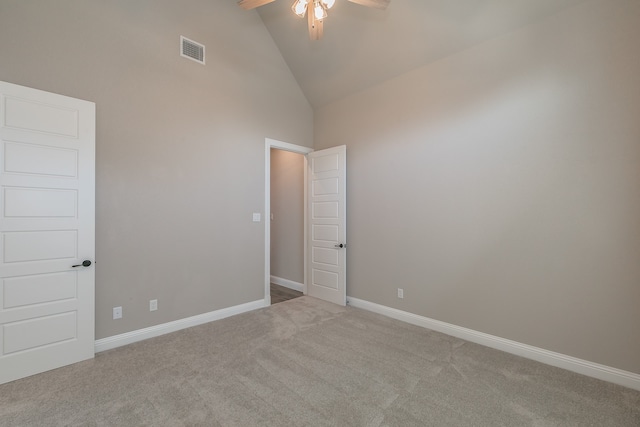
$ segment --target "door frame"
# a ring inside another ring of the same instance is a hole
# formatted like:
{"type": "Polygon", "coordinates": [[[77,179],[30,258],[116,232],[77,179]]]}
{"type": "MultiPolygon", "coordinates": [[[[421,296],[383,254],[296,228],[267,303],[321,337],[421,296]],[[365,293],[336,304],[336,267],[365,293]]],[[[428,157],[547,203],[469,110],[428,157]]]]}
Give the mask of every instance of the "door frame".
{"type": "Polygon", "coordinates": [[[303,256],[304,262],[304,268],[303,293],[307,295],[307,244],[308,240],[307,231],[307,173],[307,159],[306,155],[314,151],[312,148],[306,147],[268,138],[265,138],[265,215],[265,246],[264,250],[265,266],[264,289],[265,287],[264,306],[271,306],[271,301],[270,292],[271,274],[270,270],[271,256],[270,244],[271,242],[271,218],[270,214],[271,208],[271,148],[278,149],[303,155],[304,179],[304,233],[304,252],[303,256]]]}

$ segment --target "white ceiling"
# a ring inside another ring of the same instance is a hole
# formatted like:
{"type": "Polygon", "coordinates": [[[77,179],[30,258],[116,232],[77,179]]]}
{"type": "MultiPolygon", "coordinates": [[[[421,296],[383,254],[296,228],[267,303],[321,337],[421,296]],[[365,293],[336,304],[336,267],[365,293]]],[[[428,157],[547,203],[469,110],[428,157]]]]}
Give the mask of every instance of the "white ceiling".
{"type": "Polygon", "coordinates": [[[360,6],[344,0],[337,0],[324,24],[324,38],[319,41],[309,41],[306,20],[296,17],[291,10],[292,0],[277,0],[257,10],[312,107],[318,107],[464,49],[523,26],[586,0],[393,0],[385,11],[360,6]]]}

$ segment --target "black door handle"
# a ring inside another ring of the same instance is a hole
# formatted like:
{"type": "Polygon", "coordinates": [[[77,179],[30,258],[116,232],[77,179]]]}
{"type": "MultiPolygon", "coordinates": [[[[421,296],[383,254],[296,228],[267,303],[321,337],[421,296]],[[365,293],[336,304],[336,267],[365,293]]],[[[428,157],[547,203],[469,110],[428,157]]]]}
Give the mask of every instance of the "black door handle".
{"type": "Polygon", "coordinates": [[[73,268],[78,267],[88,267],[93,263],[89,260],[85,260],[81,263],[83,264],[74,265],[72,266],[73,268]]]}
{"type": "Polygon", "coordinates": [[[338,248],[342,248],[346,247],[346,245],[341,243],[340,244],[336,244],[334,247],[338,248]]]}

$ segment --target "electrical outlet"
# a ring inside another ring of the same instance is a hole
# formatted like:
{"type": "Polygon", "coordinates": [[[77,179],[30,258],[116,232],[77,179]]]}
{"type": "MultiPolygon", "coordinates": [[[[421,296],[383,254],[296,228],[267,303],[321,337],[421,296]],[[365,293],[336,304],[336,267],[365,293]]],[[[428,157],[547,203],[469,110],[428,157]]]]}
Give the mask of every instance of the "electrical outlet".
{"type": "Polygon", "coordinates": [[[149,311],[154,311],[158,310],[158,300],[156,299],[154,299],[149,301],[149,311]]]}
{"type": "Polygon", "coordinates": [[[114,307],[113,310],[113,320],[122,318],[122,307],[120,306],[118,307],[114,307]]]}
{"type": "Polygon", "coordinates": [[[403,293],[403,289],[402,288],[398,288],[397,293],[398,298],[403,299],[404,297],[403,293]]]}
{"type": "Polygon", "coordinates": [[[253,213],[253,222],[260,222],[261,220],[261,214],[259,213],[253,213]]]}

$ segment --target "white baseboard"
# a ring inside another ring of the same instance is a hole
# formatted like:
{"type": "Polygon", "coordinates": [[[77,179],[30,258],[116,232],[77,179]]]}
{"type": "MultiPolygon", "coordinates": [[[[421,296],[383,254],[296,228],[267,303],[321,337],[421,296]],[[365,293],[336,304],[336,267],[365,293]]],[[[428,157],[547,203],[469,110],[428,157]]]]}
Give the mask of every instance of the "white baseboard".
{"type": "Polygon", "coordinates": [[[640,391],[640,374],[630,372],[584,360],[510,340],[447,323],[352,297],[348,297],[348,305],[377,313],[382,315],[449,335],[526,358],[588,376],[620,385],[640,391]]]}
{"type": "Polygon", "coordinates": [[[95,351],[96,353],[126,345],[162,335],[217,320],[265,307],[265,299],[259,300],[230,307],[174,321],[109,337],[101,339],[95,341],[95,351]]]}
{"type": "Polygon", "coordinates": [[[287,288],[301,292],[304,292],[304,285],[301,283],[282,278],[275,276],[271,275],[273,276],[270,276],[271,283],[273,283],[287,288]]]}

